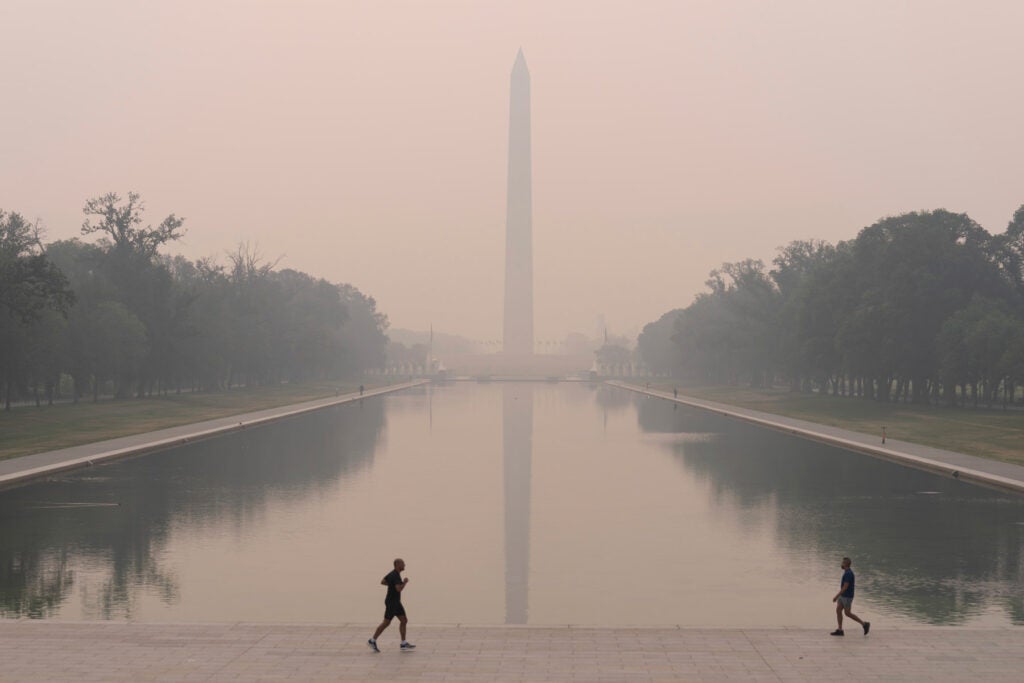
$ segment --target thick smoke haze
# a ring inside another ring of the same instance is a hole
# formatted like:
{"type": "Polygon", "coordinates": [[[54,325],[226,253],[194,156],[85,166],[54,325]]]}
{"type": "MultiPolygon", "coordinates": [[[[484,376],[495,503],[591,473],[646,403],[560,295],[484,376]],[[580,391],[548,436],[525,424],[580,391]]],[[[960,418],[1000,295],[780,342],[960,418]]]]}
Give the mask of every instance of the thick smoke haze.
{"type": "Polygon", "coordinates": [[[210,2],[5,1],[0,7],[0,76],[5,104],[0,110],[0,207],[42,221],[50,241],[78,236],[85,199],[109,192],[139,191],[154,225],[172,211],[186,219],[187,237],[170,248],[191,258],[221,255],[246,240],[283,265],[360,287],[398,327],[442,330],[484,340],[501,339],[509,75],[517,50],[522,46],[532,79],[534,271],[536,340],[560,339],[573,329],[593,334],[602,314],[612,332],[629,333],[674,307],[686,306],[718,264],[750,257],[771,260],[776,248],[794,239],[846,240],[883,215],[939,208],[968,213],[991,232],[1000,232],[1024,198],[1024,65],[1020,44],[1024,4],[1017,2],[720,2],[210,2]]]}

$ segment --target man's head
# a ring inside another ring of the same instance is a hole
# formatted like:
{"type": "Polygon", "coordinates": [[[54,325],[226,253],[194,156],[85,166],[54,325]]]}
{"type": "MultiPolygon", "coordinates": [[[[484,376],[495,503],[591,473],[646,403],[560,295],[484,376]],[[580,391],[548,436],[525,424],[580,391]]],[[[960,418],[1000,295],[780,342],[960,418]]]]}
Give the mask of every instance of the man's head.
{"type": "Polygon", "coordinates": [[[841,568],[844,569],[849,569],[852,563],[851,559],[849,557],[845,557],[842,559],[841,568]]]}
{"type": "Polygon", "coordinates": [[[405,564],[404,560],[400,558],[396,558],[393,562],[394,568],[398,571],[403,571],[405,568],[405,564]]]}

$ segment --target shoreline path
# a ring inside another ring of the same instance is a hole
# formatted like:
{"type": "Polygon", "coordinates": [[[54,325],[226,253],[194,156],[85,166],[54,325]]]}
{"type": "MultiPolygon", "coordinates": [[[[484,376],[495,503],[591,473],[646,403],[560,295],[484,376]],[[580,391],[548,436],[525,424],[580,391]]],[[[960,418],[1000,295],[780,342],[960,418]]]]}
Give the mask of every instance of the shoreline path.
{"type": "Polygon", "coordinates": [[[400,384],[389,385],[360,393],[356,392],[194,423],[56,450],[0,460],[0,490],[24,484],[32,480],[121,458],[132,457],[191,443],[341,404],[353,402],[426,384],[429,380],[417,380],[400,384]]]}
{"type": "MultiPolygon", "coordinates": [[[[880,622],[869,636],[852,635],[841,639],[828,637],[826,604],[821,629],[725,629],[456,626],[417,625],[418,647],[414,653],[399,653],[396,638],[381,640],[382,654],[371,653],[364,641],[373,624],[312,625],[308,624],[77,622],[0,619],[0,681],[485,681],[530,682],[613,681],[821,681],[847,675],[859,681],[1019,681],[1024,670],[1024,640],[1021,628],[985,629],[962,628],[888,629],[880,622]]],[[[676,400],[774,428],[951,476],[955,470],[959,479],[1024,493],[1024,468],[890,440],[883,448],[871,436],[682,397],[676,400]]],[[[0,487],[109,458],[127,457],[360,398],[349,395],[0,462],[0,487]]],[[[618,383],[610,384],[671,401],[673,396],[618,383]]],[[[365,393],[364,397],[405,388],[415,383],[365,393]]]]}
{"type": "Polygon", "coordinates": [[[876,436],[788,417],[691,397],[680,394],[676,397],[670,392],[649,389],[619,381],[606,381],[608,385],[651,397],[701,409],[775,430],[905,465],[911,467],[958,479],[965,482],[1020,494],[1024,494],[1024,466],[992,460],[888,438],[885,444],[876,436]]]}

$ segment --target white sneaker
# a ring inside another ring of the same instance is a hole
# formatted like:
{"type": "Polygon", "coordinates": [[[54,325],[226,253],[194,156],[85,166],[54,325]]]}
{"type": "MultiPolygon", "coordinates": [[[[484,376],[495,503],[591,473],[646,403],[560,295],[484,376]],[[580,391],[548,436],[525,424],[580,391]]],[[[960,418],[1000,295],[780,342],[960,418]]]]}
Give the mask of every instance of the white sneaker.
{"type": "Polygon", "coordinates": [[[413,650],[416,646],[413,644],[407,642],[403,642],[400,646],[401,651],[405,652],[413,650]]]}

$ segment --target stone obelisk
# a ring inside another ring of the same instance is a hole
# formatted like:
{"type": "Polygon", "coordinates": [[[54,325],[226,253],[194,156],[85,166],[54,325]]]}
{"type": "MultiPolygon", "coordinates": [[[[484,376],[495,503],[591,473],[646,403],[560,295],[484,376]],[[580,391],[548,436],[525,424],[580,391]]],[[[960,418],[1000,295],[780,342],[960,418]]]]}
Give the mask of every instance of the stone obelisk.
{"type": "Polygon", "coordinates": [[[530,105],[530,77],[521,48],[516,57],[511,74],[506,231],[506,256],[503,349],[506,354],[529,355],[534,351],[533,318],[532,215],[530,105]]]}

